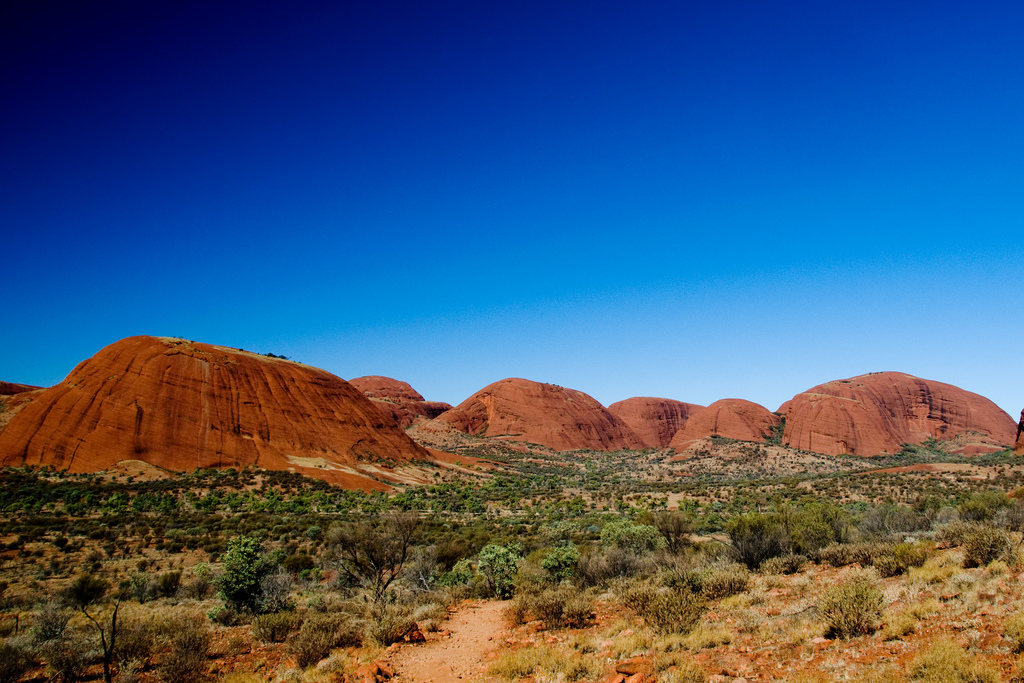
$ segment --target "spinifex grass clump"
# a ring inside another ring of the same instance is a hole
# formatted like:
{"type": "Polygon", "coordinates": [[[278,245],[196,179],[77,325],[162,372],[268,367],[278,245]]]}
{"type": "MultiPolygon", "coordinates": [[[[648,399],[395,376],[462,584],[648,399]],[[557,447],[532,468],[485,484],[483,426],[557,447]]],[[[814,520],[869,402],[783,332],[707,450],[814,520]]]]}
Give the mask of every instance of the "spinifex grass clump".
{"type": "Polygon", "coordinates": [[[876,587],[874,578],[870,573],[862,572],[853,576],[849,581],[826,592],[819,604],[819,612],[827,627],[826,635],[846,639],[861,635],[867,635],[875,631],[882,612],[883,602],[882,592],[876,587]]]}

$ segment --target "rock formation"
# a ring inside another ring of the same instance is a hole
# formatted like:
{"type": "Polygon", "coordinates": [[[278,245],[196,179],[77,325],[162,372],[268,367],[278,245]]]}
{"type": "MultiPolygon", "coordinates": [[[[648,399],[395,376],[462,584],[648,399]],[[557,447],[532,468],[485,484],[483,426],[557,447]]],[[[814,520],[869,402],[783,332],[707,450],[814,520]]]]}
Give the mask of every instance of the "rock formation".
{"type": "MultiPolygon", "coordinates": [[[[797,395],[779,409],[787,416],[783,442],[797,448],[832,455],[843,453],[868,456],[899,451],[903,443],[917,444],[930,438],[947,439],[973,432],[990,444],[990,450],[1013,443],[1016,428],[1011,417],[986,398],[951,385],[896,372],[882,372],[828,382],[797,395]]],[[[966,452],[978,452],[976,447],[966,452]]]]}
{"type": "Polygon", "coordinates": [[[1024,454],[1024,410],[1022,410],[1020,421],[1018,425],[1014,452],[1017,454],[1024,454]]]}
{"type": "Polygon", "coordinates": [[[652,448],[662,448],[668,446],[675,434],[681,429],[692,414],[704,407],[702,406],[664,398],[642,397],[634,397],[609,405],[608,411],[622,420],[641,438],[646,446],[652,448]]]}
{"type": "Polygon", "coordinates": [[[40,387],[29,385],[12,383],[0,381],[0,395],[12,395],[40,389],[40,387]]]}
{"type": "Polygon", "coordinates": [[[683,450],[697,441],[712,436],[717,436],[746,441],[762,441],[771,434],[773,428],[780,424],[780,418],[761,405],[742,399],[722,399],[711,404],[705,408],[698,410],[691,415],[683,427],[672,439],[669,445],[676,450],[683,450]]]}
{"type": "Polygon", "coordinates": [[[509,378],[491,384],[434,420],[431,424],[438,423],[468,434],[534,443],[558,450],[588,449],[606,451],[644,448],[644,442],[621,420],[588,395],[579,391],[517,378],[509,378]]]}
{"type": "Polygon", "coordinates": [[[377,407],[393,416],[400,427],[405,428],[423,419],[432,419],[453,407],[449,403],[427,401],[406,382],[380,376],[366,376],[349,380],[349,382],[374,402],[377,407]]]}
{"type": "Polygon", "coordinates": [[[366,486],[368,481],[358,471],[430,459],[391,419],[349,383],[325,371],[297,363],[229,348],[167,338],[131,337],[110,345],[76,367],[64,381],[39,393],[0,433],[0,462],[4,465],[47,465],[76,472],[101,471],[123,460],[141,460],[174,471],[254,465],[269,469],[294,470],[345,485],[366,486]]]}

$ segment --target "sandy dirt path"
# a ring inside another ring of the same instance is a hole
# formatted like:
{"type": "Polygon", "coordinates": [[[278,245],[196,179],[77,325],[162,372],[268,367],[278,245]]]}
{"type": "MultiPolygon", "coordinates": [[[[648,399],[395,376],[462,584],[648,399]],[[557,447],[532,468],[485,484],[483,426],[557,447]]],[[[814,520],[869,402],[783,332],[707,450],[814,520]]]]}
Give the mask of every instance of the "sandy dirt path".
{"type": "Polygon", "coordinates": [[[506,603],[493,601],[473,603],[461,606],[441,628],[451,632],[446,638],[429,633],[427,642],[420,645],[405,645],[387,657],[396,672],[393,681],[404,683],[456,683],[460,681],[487,681],[485,670],[488,663],[487,653],[499,649],[502,643],[500,637],[506,626],[501,611],[506,603]]]}

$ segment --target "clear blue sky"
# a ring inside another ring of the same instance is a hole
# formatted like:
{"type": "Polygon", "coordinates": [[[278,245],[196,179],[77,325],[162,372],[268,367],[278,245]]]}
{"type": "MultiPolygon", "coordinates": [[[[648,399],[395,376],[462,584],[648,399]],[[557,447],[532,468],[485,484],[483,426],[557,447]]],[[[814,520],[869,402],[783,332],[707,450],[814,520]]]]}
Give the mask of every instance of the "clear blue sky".
{"type": "Polygon", "coordinates": [[[0,379],[49,386],[105,344],[133,334],[170,335],[291,356],[348,378],[379,373],[408,381],[428,398],[456,403],[492,381],[516,375],[577,388],[606,403],[641,394],[701,403],[741,396],[772,408],[817,383],[871,371],[899,370],[985,394],[1016,418],[1024,397],[1024,2],[618,2],[100,2],[13,0],[0,9],[0,124],[0,224],[3,282],[0,379]]]}

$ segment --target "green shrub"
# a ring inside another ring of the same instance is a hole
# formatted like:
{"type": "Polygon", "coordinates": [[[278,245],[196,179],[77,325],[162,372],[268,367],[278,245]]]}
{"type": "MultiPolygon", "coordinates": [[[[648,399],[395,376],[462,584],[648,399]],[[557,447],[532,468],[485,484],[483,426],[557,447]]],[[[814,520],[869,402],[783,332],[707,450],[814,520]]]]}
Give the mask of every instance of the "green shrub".
{"type": "Polygon", "coordinates": [[[725,566],[711,568],[704,573],[702,584],[702,592],[707,600],[715,600],[744,592],[749,588],[750,578],[750,573],[744,565],[734,563],[725,566]]]}
{"type": "Polygon", "coordinates": [[[1011,505],[1012,501],[1004,492],[991,490],[973,494],[958,506],[958,510],[962,519],[973,522],[991,522],[998,511],[1011,505]]]}
{"type": "Polygon", "coordinates": [[[751,570],[757,569],[765,560],[788,553],[791,546],[790,538],[777,515],[766,515],[758,513],[750,513],[733,517],[726,525],[726,530],[730,537],[734,556],[736,560],[744,564],[751,570]]]}
{"type": "Polygon", "coordinates": [[[304,620],[300,629],[288,642],[288,653],[295,658],[297,666],[304,668],[311,666],[327,657],[334,647],[357,646],[361,644],[360,630],[357,622],[348,614],[312,614],[304,620]]]}
{"type": "Polygon", "coordinates": [[[58,678],[63,682],[77,681],[83,676],[88,666],[88,659],[90,647],[84,638],[72,633],[68,633],[59,638],[49,640],[41,645],[37,650],[45,663],[52,678],[58,678]]]}
{"type": "Polygon", "coordinates": [[[1017,653],[1024,651],[1024,613],[1017,612],[1008,618],[1004,627],[1004,634],[1013,644],[1013,650],[1017,653]]]}
{"type": "Polygon", "coordinates": [[[469,583],[473,577],[473,570],[472,565],[469,559],[464,558],[455,563],[452,569],[444,574],[437,580],[437,584],[443,587],[452,587],[465,585],[469,583]]]}
{"type": "Polygon", "coordinates": [[[170,637],[170,652],[160,658],[158,673],[161,679],[167,683],[196,683],[206,677],[208,666],[207,662],[211,638],[210,630],[204,620],[192,617],[180,617],[170,622],[166,627],[170,637]]]}
{"type": "Polygon", "coordinates": [[[909,568],[922,566],[927,559],[929,553],[923,548],[911,543],[901,543],[878,549],[872,558],[872,564],[882,577],[891,577],[905,574],[909,568]]]}
{"type": "Polygon", "coordinates": [[[273,563],[266,555],[260,542],[253,538],[244,536],[231,539],[222,562],[223,572],[215,582],[228,606],[239,611],[257,612],[261,594],[261,581],[273,571],[273,563]]]}
{"type": "Polygon", "coordinates": [[[874,579],[868,573],[859,573],[844,584],[831,589],[825,593],[818,606],[819,612],[827,627],[827,636],[847,639],[855,636],[873,633],[876,629],[883,608],[883,595],[875,585],[874,579]]]}
{"type": "Polygon", "coordinates": [[[506,612],[506,616],[513,625],[525,622],[528,615],[543,622],[543,628],[550,629],[563,627],[580,628],[586,625],[593,612],[593,600],[588,596],[566,585],[553,588],[548,588],[534,594],[523,593],[517,595],[506,612]]]}
{"type": "Polygon", "coordinates": [[[811,503],[795,511],[785,510],[782,517],[785,521],[785,529],[789,537],[788,547],[795,553],[810,555],[834,542],[842,542],[847,538],[849,525],[847,515],[840,507],[827,503],[811,503]]]}
{"type": "Polygon", "coordinates": [[[786,575],[799,573],[804,567],[808,560],[806,556],[797,554],[789,554],[772,558],[770,558],[762,563],[759,570],[762,574],[769,575],[786,575]]]}
{"type": "Polygon", "coordinates": [[[136,662],[143,666],[148,662],[155,648],[155,632],[151,621],[137,619],[121,618],[118,623],[116,641],[114,649],[114,658],[123,664],[130,662],[136,662]]]}
{"type": "Polygon", "coordinates": [[[180,587],[181,575],[181,571],[173,571],[161,574],[154,580],[152,592],[161,597],[174,597],[177,593],[180,587]]]}
{"type": "Polygon", "coordinates": [[[706,610],[704,596],[683,590],[660,592],[648,607],[647,612],[641,616],[655,630],[662,633],[676,633],[683,634],[687,633],[694,627],[706,610]]]}
{"type": "Polygon", "coordinates": [[[514,591],[514,583],[521,559],[520,554],[513,548],[492,544],[482,547],[478,557],[478,569],[485,578],[494,595],[502,599],[510,598],[514,591]]]}
{"type": "Polygon", "coordinates": [[[365,626],[365,634],[367,639],[381,646],[385,647],[401,640],[409,630],[412,625],[411,615],[408,609],[399,605],[380,604],[375,605],[365,626]]]}
{"type": "Polygon", "coordinates": [[[264,643],[285,641],[289,633],[300,626],[300,618],[293,612],[279,612],[256,616],[251,623],[253,637],[264,643]]]}
{"type": "Polygon", "coordinates": [[[972,656],[954,642],[946,638],[941,638],[933,643],[926,651],[916,657],[907,668],[911,681],[919,681],[929,683],[999,683],[1001,677],[996,667],[972,656]]]}
{"type": "Polygon", "coordinates": [[[859,564],[863,566],[871,565],[878,554],[884,548],[884,544],[876,542],[862,542],[858,543],[833,543],[820,550],[818,556],[820,561],[837,568],[853,564],[859,564]]]}
{"type": "Polygon", "coordinates": [[[981,526],[978,523],[966,521],[955,521],[940,527],[937,531],[935,537],[936,542],[947,547],[957,547],[963,545],[967,537],[973,533],[981,526]]]}
{"type": "Polygon", "coordinates": [[[650,605],[658,595],[658,587],[649,581],[633,579],[626,579],[617,583],[614,590],[620,601],[623,605],[640,616],[647,612],[650,605]]]}
{"type": "Polygon", "coordinates": [[[569,628],[585,628],[594,614],[594,603],[592,599],[585,594],[578,592],[574,592],[566,602],[562,617],[562,625],[569,628]]]}
{"type": "Polygon", "coordinates": [[[556,582],[560,582],[564,580],[572,577],[580,556],[579,551],[575,545],[570,544],[568,545],[559,547],[552,550],[547,554],[541,562],[542,568],[548,571],[552,580],[556,582]]]}
{"type": "Polygon", "coordinates": [[[1011,538],[1005,531],[988,526],[979,525],[967,534],[963,540],[964,561],[963,566],[967,568],[985,566],[996,560],[1003,560],[1012,556],[1014,547],[1011,538]]]}
{"type": "Polygon", "coordinates": [[[600,536],[602,546],[608,548],[613,547],[628,551],[638,555],[655,551],[667,547],[667,540],[654,526],[646,525],[638,525],[628,518],[621,518],[606,523],[602,529],[600,536]]]}
{"type": "Polygon", "coordinates": [[[298,553],[289,556],[285,559],[282,565],[286,571],[292,574],[297,574],[305,570],[313,569],[315,566],[314,558],[304,553],[298,553]]]}

